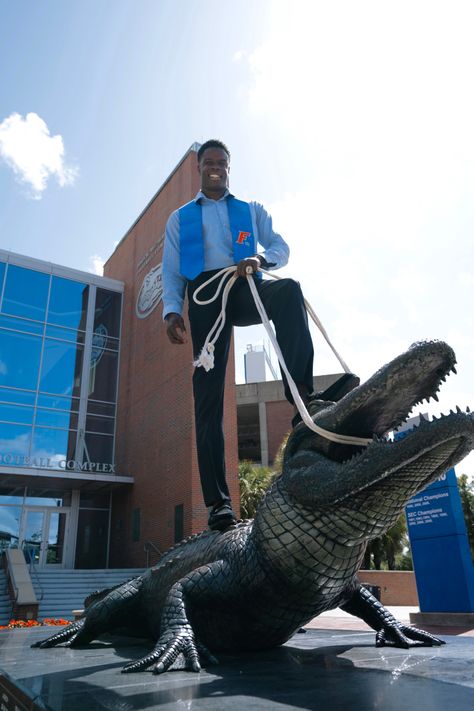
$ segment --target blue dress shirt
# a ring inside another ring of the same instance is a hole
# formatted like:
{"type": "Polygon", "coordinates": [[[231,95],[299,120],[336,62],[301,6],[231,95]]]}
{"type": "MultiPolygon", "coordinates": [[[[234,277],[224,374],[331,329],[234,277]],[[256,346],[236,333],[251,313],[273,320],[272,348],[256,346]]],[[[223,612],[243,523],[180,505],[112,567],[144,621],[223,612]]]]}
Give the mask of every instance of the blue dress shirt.
{"type": "MultiPolygon", "coordinates": [[[[207,198],[200,190],[194,199],[202,204],[202,214],[204,250],[204,271],[220,269],[234,264],[233,248],[226,199],[230,194],[228,190],[218,201],[207,198]]],[[[187,279],[180,274],[179,213],[177,209],[170,216],[166,226],[162,270],[163,298],[163,318],[170,313],[182,314],[187,279]]],[[[249,202],[254,231],[258,242],[264,249],[262,255],[267,263],[267,269],[276,269],[284,266],[288,263],[289,251],[288,246],[281,236],[273,230],[272,219],[261,204],[254,202],[249,202]]]]}

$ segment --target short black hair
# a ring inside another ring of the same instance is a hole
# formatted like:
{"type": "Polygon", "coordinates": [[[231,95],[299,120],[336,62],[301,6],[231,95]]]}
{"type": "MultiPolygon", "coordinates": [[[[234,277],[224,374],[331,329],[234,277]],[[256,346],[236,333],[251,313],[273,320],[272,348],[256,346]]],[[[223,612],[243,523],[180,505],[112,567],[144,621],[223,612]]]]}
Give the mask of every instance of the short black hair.
{"type": "Polygon", "coordinates": [[[217,139],[210,139],[201,145],[198,150],[197,157],[198,162],[200,162],[202,156],[205,150],[209,148],[219,148],[225,151],[230,161],[231,156],[230,151],[226,145],[221,141],[217,139]]]}

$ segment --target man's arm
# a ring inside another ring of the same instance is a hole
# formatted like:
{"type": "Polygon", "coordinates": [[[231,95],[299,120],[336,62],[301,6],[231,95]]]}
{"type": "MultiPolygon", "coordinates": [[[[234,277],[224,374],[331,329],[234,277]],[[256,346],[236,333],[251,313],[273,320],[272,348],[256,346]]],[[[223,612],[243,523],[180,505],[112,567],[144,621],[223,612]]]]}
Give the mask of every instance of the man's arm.
{"type": "Polygon", "coordinates": [[[187,281],[180,273],[179,225],[179,213],[176,211],[171,214],[166,226],[162,268],[163,300],[163,318],[166,319],[169,314],[181,315],[183,308],[184,298],[187,281]]]}
{"type": "Polygon", "coordinates": [[[264,247],[264,253],[257,255],[261,262],[261,266],[265,269],[277,269],[286,265],[289,257],[289,248],[287,244],[280,234],[274,231],[273,226],[272,218],[261,204],[255,202],[250,203],[254,216],[257,229],[258,242],[264,247]]]}

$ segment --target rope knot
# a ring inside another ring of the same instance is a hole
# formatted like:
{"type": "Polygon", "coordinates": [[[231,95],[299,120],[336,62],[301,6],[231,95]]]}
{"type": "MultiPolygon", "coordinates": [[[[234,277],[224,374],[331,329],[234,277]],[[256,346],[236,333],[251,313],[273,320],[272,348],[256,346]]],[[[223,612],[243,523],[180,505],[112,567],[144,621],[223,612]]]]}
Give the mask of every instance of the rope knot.
{"type": "Polygon", "coordinates": [[[203,347],[199,356],[192,364],[196,367],[204,367],[205,371],[208,372],[214,368],[214,344],[210,343],[206,343],[203,347]]]}

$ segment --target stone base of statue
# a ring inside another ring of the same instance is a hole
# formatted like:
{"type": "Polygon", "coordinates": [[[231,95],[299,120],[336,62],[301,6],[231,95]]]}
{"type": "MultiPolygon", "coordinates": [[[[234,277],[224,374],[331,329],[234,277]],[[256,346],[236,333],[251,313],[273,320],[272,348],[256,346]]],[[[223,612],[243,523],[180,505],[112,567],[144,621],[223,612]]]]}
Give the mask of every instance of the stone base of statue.
{"type": "Polygon", "coordinates": [[[383,707],[385,711],[414,707],[419,711],[444,711],[448,708],[464,711],[474,708],[474,680],[472,676],[472,660],[474,656],[474,636],[442,637],[449,643],[441,648],[423,647],[409,649],[373,648],[373,631],[310,629],[304,634],[297,634],[283,646],[267,652],[233,655],[220,655],[220,665],[203,669],[200,674],[176,671],[158,677],[149,672],[138,675],[120,673],[125,661],[139,658],[153,646],[148,642],[124,638],[92,643],[87,649],[49,648],[40,653],[29,646],[44,636],[44,629],[0,631],[0,692],[4,709],[71,711],[125,709],[215,711],[239,711],[243,708],[280,711],[308,709],[349,708],[353,711],[368,711],[383,707]]]}

